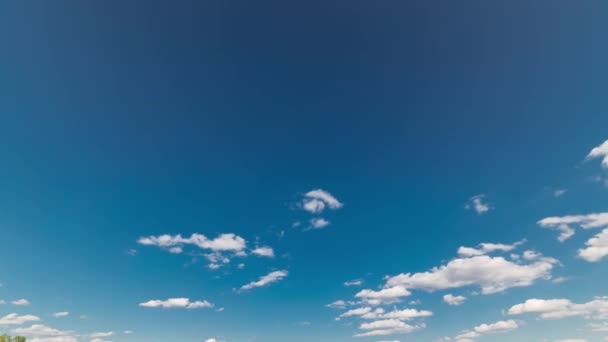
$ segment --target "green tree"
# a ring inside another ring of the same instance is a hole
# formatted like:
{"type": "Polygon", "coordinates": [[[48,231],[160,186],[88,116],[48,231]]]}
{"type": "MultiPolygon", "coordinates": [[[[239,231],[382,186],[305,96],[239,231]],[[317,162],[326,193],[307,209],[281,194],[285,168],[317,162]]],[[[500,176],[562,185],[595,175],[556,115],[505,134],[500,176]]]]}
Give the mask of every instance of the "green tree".
{"type": "Polygon", "coordinates": [[[12,337],[5,334],[4,335],[0,335],[0,342],[26,342],[26,338],[22,336],[17,336],[13,338],[12,337]]]}

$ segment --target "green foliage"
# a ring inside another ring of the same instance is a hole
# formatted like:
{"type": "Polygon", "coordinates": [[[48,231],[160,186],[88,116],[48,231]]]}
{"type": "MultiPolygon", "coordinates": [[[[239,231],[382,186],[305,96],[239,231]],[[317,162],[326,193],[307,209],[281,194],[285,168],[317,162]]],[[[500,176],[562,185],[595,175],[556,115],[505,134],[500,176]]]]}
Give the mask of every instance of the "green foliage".
{"type": "Polygon", "coordinates": [[[26,342],[26,338],[22,336],[10,337],[12,336],[4,335],[0,335],[0,342],[26,342]]]}

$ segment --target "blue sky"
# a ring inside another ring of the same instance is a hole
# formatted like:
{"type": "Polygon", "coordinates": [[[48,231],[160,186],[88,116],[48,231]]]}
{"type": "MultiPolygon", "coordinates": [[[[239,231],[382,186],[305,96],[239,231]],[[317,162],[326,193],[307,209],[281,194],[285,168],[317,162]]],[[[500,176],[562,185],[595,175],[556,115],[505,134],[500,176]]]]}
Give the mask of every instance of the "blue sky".
{"type": "Polygon", "coordinates": [[[0,1],[0,328],[0,332],[26,335],[34,342],[133,342],[175,339],[188,342],[299,341],[575,341],[600,342],[608,338],[608,201],[608,100],[606,1],[350,1],[289,3],[282,1],[58,1],[0,1]]]}

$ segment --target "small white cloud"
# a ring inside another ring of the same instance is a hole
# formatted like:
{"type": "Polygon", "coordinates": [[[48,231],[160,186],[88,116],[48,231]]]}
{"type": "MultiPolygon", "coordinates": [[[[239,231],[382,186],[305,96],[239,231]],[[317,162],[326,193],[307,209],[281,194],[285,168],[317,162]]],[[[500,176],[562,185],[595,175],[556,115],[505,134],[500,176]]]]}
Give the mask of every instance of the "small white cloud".
{"type": "Polygon", "coordinates": [[[608,139],[601,144],[592,149],[587,156],[585,160],[590,160],[598,158],[601,158],[602,160],[601,164],[603,168],[608,169],[608,139]]]}
{"type": "Polygon", "coordinates": [[[275,256],[274,251],[271,247],[265,246],[264,247],[260,247],[256,248],[252,251],[252,254],[263,257],[267,257],[272,258],[275,256]]]}
{"type": "Polygon", "coordinates": [[[473,210],[478,214],[480,215],[486,213],[492,209],[490,205],[486,200],[486,195],[484,194],[479,194],[470,198],[466,204],[465,203],[465,208],[468,210],[473,210]]]}
{"type": "Polygon", "coordinates": [[[457,306],[461,305],[466,301],[466,297],[462,296],[455,296],[451,294],[447,294],[443,296],[443,301],[449,305],[453,306],[457,306]]]}
{"type": "Polygon", "coordinates": [[[12,301],[13,306],[14,305],[21,306],[26,306],[30,305],[30,302],[26,299],[19,299],[17,300],[12,301]]]}
{"type": "Polygon", "coordinates": [[[479,244],[477,248],[467,247],[461,246],[458,250],[458,254],[465,257],[485,255],[496,251],[503,252],[509,252],[513,250],[524,243],[525,239],[511,244],[484,243],[479,244]]]}
{"type": "Polygon", "coordinates": [[[317,190],[312,190],[306,193],[302,202],[302,208],[307,211],[315,214],[323,212],[327,208],[334,210],[340,209],[344,205],[339,201],[330,193],[324,190],[320,189],[315,189],[317,190]]]}
{"type": "Polygon", "coordinates": [[[321,229],[327,227],[330,223],[329,221],[323,218],[314,218],[310,220],[310,228],[313,229],[321,229]]]}
{"type": "Polygon", "coordinates": [[[399,285],[392,287],[383,289],[376,291],[368,289],[362,290],[357,293],[354,297],[362,299],[365,302],[371,305],[389,304],[397,302],[403,297],[408,296],[412,294],[404,287],[399,285]]]}
{"type": "Polygon", "coordinates": [[[57,318],[61,317],[65,317],[69,315],[69,312],[65,311],[61,312],[57,312],[53,313],[53,316],[57,318]]]}
{"type": "Polygon", "coordinates": [[[558,197],[560,197],[567,193],[568,190],[566,189],[558,189],[553,192],[553,196],[557,198],[558,197]]]}
{"type": "Polygon", "coordinates": [[[113,331],[110,331],[106,332],[95,332],[91,334],[90,335],[91,338],[98,338],[109,337],[114,335],[114,333],[113,331]]]}
{"type": "Polygon", "coordinates": [[[275,271],[268,274],[262,277],[258,280],[244,285],[240,288],[240,291],[246,291],[250,290],[254,288],[267,286],[272,283],[279,281],[288,276],[288,271],[284,270],[279,271],[275,271]]]}
{"type": "Polygon", "coordinates": [[[473,330],[463,332],[463,333],[455,337],[456,342],[462,342],[471,341],[474,339],[487,335],[492,334],[505,333],[509,332],[518,328],[519,326],[516,321],[511,320],[506,321],[499,321],[494,323],[488,324],[482,324],[473,328],[473,330]]]}
{"type": "Polygon", "coordinates": [[[363,284],[363,280],[361,279],[357,279],[353,280],[344,282],[344,286],[350,287],[351,286],[361,286],[363,284]]]}
{"type": "Polygon", "coordinates": [[[205,300],[201,301],[192,301],[188,298],[170,298],[166,300],[152,300],[145,302],[139,304],[139,306],[149,308],[173,308],[190,309],[207,308],[211,308],[215,305],[205,300]]]}

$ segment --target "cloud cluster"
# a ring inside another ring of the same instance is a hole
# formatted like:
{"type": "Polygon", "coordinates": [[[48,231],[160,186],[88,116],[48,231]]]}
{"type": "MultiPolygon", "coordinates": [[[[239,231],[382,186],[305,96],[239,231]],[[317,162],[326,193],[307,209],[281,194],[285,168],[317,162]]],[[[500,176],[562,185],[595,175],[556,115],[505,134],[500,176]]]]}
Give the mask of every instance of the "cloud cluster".
{"type": "MultiPolygon", "coordinates": [[[[217,269],[229,263],[233,256],[243,257],[247,256],[247,242],[244,238],[232,233],[224,233],[213,239],[207,238],[204,234],[195,233],[188,237],[184,237],[180,234],[174,235],[167,234],[156,236],[141,237],[136,241],[140,244],[146,246],[156,246],[174,254],[180,254],[184,252],[185,246],[193,246],[208,252],[202,255],[209,261],[209,269],[217,269]]],[[[270,258],[274,257],[274,250],[268,246],[264,246],[251,249],[251,254],[262,257],[266,257],[270,258]]]]}
{"type": "Polygon", "coordinates": [[[170,298],[165,300],[150,300],[146,302],[140,303],[139,306],[149,308],[173,308],[190,309],[207,308],[211,308],[215,306],[206,300],[200,301],[192,301],[188,298],[170,298]]]}
{"type": "Polygon", "coordinates": [[[486,200],[486,195],[484,194],[479,194],[470,198],[465,205],[466,210],[474,210],[477,214],[481,215],[485,213],[486,213],[492,209],[490,205],[486,200]]]}
{"type": "MultiPolygon", "coordinates": [[[[316,189],[306,192],[298,205],[298,207],[311,214],[318,215],[324,212],[326,209],[335,210],[342,208],[343,204],[337,198],[327,191],[322,189],[316,189]]],[[[322,217],[314,217],[308,220],[309,224],[306,230],[317,229],[321,229],[330,225],[330,221],[322,217]]],[[[297,226],[301,225],[298,221],[297,226]]]]}
{"type": "MultiPolygon", "coordinates": [[[[503,291],[510,288],[529,286],[539,279],[550,279],[552,270],[559,262],[555,259],[542,256],[538,252],[534,260],[523,262],[516,262],[508,260],[501,256],[476,255],[469,257],[461,257],[451,260],[446,264],[421,273],[405,273],[389,277],[386,283],[386,287],[402,286],[410,290],[417,289],[432,291],[471,286],[478,286],[484,294],[491,294],[503,291]]],[[[463,248],[459,249],[462,253],[463,248]]]]}
{"type": "Polygon", "coordinates": [[[432,316],[432,311],[411,309],[394,309],[388,312],[382,308],[360,307],[344,312],[335,319],[338,320],[350,317],[355,317],[369,321],[359,325],[361,332],[354,335],[356,337],[383,336],[402,334],[406,334],[425,327],[424,323],[413,324],[407,323],[412,320],[432,316]]]}
{"type": "Polygon", "coordinates": [[[589,262],[595,262],[599,261],[608,255],[608,212],[602,212],[583,215],[572,215],[557,217],[548,217],[538,221],[539,226],[556,230],[560,232],[558,239],[561,242],[565,241],[575,234],[575,230],[572,226],[578,226],[585,230],[603,228],[601,232],[591,238],[586,242],[585,247],[578,250],[578,256],[583,259],[589,262]]]}
{"type": "Polygon", "coordinates": [[[464,332],[454,338],[456,342],[470,342],[478,338],[483,336],[492,334],[505,333],[509,332],[518,328],[519,326],[517,322],[513,320],[508,320],[506,321],[499,321],[494,323],[486,324],[482,324],[475,327],[471,330],[464,331],[464,332]]]}
{"type": "Polygon", "coordinates": [[[28,341],[33,342],[78,342],[77,335],[72,331],[65,331],[57,329],[44,325],[36,324],[26,328],[18,328],[14,330],[14,334],[21,335],[28,337],[28,341]]]}
{"type": "Polygon", "coordinates": [[[272,283],[279,281],[288,276],[288,271],[284,270],[275,271],[263,276],[259,280],[243,285],[240,289],[240,291],[246,291],[250,290],[254,288],[267,286],[272,283]]]}
{"type": "Polygon", "coordinates": [[[462,296],[455,296],[451,294],[447,294],[443,296],[443,301],[449,305],[454,306],[458,306],[464,304],[465,300],[466,302],[466,297],[462,296]]]}
{"type": "Polygon", "coordinates": [[[547,320],[578,316],[588,319],[599,320],[608,320],[608,297],[596,297],[594,300],[580,304],[574,303],[567,299],[529,299],[522,303],[512,306],[508,311],[508,315],[538,314],[539,318],[547,320]]]}

